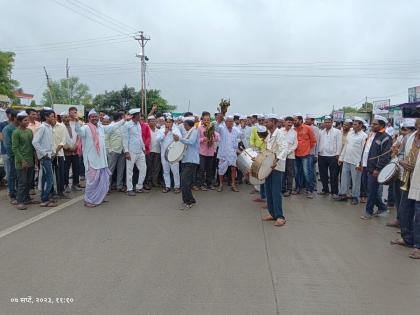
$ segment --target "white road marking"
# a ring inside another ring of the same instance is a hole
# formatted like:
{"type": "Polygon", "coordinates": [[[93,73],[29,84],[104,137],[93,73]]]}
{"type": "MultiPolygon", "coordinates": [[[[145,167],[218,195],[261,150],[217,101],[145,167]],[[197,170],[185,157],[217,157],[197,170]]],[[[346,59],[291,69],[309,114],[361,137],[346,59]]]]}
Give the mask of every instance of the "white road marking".
{"type": "MultiPolygon", "coordinates": [[[[81,195],[53,208],[49,210],[43,212],[38,215],[31,218],[15,225],[4,230],[0,231],[0,238],[1,238],[21,229],[34,223],[46,217],[59,211],[80,201],[85,197],[81,195]]],[[[18,210],[21,211],[25,211],[23,210],[18,210]]]]}

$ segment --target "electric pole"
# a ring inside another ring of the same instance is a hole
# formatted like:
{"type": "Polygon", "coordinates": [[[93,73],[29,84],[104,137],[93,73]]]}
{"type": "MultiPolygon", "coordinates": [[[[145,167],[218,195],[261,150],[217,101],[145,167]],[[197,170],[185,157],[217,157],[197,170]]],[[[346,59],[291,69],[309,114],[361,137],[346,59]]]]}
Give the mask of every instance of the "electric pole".
{"type": "Polygon", "coordinates": [[[51,88],[51,84],[50,79],[45,66],[44,65],[44,69],[47,82],[47,85],[49,92],[51,104],[52,107],[53,104],[53,98],[51,88]]]}
{"type": "Polygon", "coordinates": [[[143,31],[140,31],[138,36],[135,36],[134,39],[137,40],[141,47],[141,53],[135,56],[141,59],[141,109],[144,115],[147,115],[147,103],[146,96],[147,98],[146,85],[146,61],[150,60],[145,55],[145,51],[144,49],[147,43],[150,39],[150,37],[144,36],[144,35],[143,31]]]}

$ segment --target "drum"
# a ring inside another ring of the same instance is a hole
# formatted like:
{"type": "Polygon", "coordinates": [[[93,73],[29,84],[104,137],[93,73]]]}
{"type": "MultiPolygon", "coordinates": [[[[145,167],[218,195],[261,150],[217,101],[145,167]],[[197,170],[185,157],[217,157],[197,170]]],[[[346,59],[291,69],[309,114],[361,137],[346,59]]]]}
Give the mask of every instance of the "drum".
{"type": "Polygon", "coordinates": [[[388,185],[396,179],[398,178],[400,169],[398,163],[394,162],[391,162],[385,166],[380,172],[377,179],[380,184],[388,185]]]}
{"type": "Polygon", "coordinates": [[[179,141],[173,141],[167,148],[165,152],[165,159],[171,164],[173,164],[179,162],[182,158],[186,149],[187,148],[185,144],[184,144],[179,141]]]}
{"type": "MultiPolygon", "coordinates": [[[[256,178],[252,176],[249,176],[249,180],[250,184],[251,184],[257,187],[257,186],[260,187],[258,186],[262,184],[266,181],[264,180],[259,180],[256,178]]],[[[257,190],[259,191],[259,187],[257,190]]]]}
{"type": "Polygon", "coordinates": [[[251,167],[251,171],[250,173],[251,175],[259,180],[264,180],[271,174],[272,170],[272,166],[276,158],[274,153],[268,150],[267,150],[258,154],[254,160],[251,167]]]}
{"type": "Polygon", "coordinates": [[[237,158],[236,164],[238,168],[242,173],[246,174],[250,172],[253,161],[253,160],[258,154],[259,153],[252,148],[247,148],[246,150],[242,151],[240,155],[237,158]]]}

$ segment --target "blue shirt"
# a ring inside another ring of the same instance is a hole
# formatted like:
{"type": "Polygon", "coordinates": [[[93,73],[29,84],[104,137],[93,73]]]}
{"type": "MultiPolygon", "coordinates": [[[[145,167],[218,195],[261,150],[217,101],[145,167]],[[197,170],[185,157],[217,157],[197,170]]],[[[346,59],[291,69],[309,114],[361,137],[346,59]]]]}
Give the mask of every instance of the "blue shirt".
{"type": "MultiPolygon", "coordinates": [[[[7,153],[3,142],[5,141],[3,140],[4,141],[0,141],[0,154],[4,155],[5,154],[7,153]]],[[[4,121],[0,123],[0,132],[4,133],[3,132],[3,129],[8,125],[8,121],[4,121]]]]}
{"type": "Polygon", "coordinates": [[[12,124],[9,124],[5,127],[4,127],[2,131],[3,135],[3,145],[5,149],[6,153],[9,157],[13,157],[14,155],[12,148],[12,137],[13,131],[17,128],[16,125],[12,124]]]}
{"type": "Polygon", "coordinates": [[[199,151],[199,140],[198,131],[197,129],[193,127],[190,131],[190,133],[187,132],[186,136],[180,139],[180,142],[187,145],[187,148],[182,159],[181,163],[189,163],[200,164],[199,151]]]}

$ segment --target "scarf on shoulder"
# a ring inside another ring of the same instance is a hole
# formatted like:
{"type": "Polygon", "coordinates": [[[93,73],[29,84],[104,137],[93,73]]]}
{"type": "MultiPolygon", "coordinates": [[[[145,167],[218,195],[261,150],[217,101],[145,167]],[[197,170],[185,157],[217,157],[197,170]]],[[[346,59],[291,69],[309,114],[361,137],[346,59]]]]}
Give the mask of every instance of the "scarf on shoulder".
{"type": "Polygon", "coordinates": [[[99,143],[99,138],[96,131],[97,127],[93,124],[89,122],[88,124],[87,124],[91,132],[92,137],[95,148],[98,155],[99,155],[100,146],[99,143]]]}

